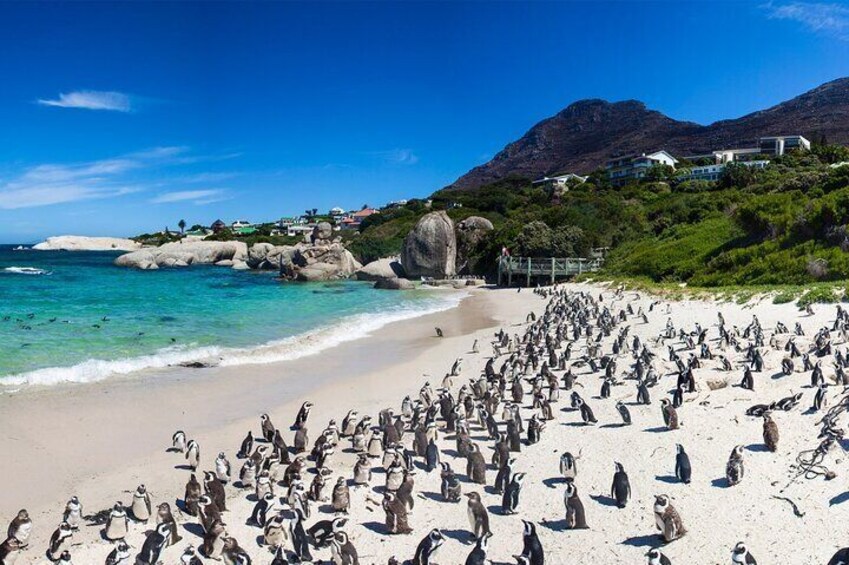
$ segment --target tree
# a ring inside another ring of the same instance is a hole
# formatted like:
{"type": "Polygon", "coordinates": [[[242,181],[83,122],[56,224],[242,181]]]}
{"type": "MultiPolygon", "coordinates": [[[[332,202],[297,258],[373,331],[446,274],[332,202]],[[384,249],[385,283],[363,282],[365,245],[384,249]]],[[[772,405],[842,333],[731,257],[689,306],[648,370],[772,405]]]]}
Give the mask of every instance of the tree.
{"type": "Polygon", "coordinates": [[[180,229],[182,235],[185,232],[186,222],[184,219],[180,219],[178,223],[178,226],[180,229]]]}

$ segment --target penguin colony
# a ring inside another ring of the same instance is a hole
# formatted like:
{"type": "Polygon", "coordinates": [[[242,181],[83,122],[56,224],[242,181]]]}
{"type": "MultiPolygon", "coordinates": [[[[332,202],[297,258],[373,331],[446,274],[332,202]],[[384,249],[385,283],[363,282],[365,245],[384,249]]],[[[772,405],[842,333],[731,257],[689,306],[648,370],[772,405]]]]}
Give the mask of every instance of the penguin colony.
{"type": "MultiPolygon", "coordinates": [[[[838,305],[835,326],[818,331],[808,351],[801,350],[796,338],[805,334],[798,323],[792,335],[780,322],[768,341],[756,316],[747,328],[727,327],[721,313],[712,332],[697,323],[694,328],[675,328],[670,318],[663,333],[650,343],[630,334],[630,325],[646,321],[656,304],[635,311],[621,289],[606,296],[555,288],[535,290],[548,303],[541,317],[529,313],[523,333],[497,332],[491,345],[493,352],[481,374],[474,375],[461,385],[462,357],[454,361],[438,389],[429,382],[403,399],[398,410],[386,407],[373,417],[351,410],[338,422],[332,419],[311,442],[309,427],[312,402],[304,402],[287,431],[276,426],[268,413],[259,416],[256,429],[247,431],[231,462],[225,451],[205,458],[200,445],[181,430],[174,432],[169,450],[183,460],[187,477],[184,497],[175,502],[181,520],[196,527],[179,526],[169,502],[157,503],[144,484],[136,486],[127,505],[119,501],[112,508],[89,516],[76,496],[69,498],[46,548],[37,548],[51,563],[73,564],[74,537],[82,526],[98,526],[104,541],[103,562],[107,565],[203,564],[211,560],[231,565],[251,565],[252,557],[227,530],[227,521],[244,520],[256,530],[256,538],[240,542],[267,548],[267,564],[326,563],[341,565],[375,564],[359,556],[355,545],[359,526],[347,520],[355,489],[369,489],[364,502],[383,514],[382,534],[413,537],[415,544],[389,539],[398,552],[387,564],[436,565],[443,545],[454,542],[440,528],[411,522],[417,496],[415,478],[418,473],[437,473],[441,482],[439,498],[449,512],[465,500],[471,544],[465,565],[504,563],[539,565],[570,562],[554,548],[543,548],[534,522],[521,519],[523,489],[528,488],[522,457],[546,457],[533,451],[547,427],[562,419],[585,427],[599,424],[591,404],[610,401],[621,419],[615,425],[630,426],[633,422],[628,406],[650,406],[659,395],[657,421],[672,432],[685,424],[687,397],[697,391],[694,369],[708,362],[727,372],[742,368],[741,390],[754,390],[763,367],[763,348],[787,351],[781,372],[791,376],[800,360],[802,370],[811,372],[812,412],[823,410],[828,400],[821,359],[834,358],[836,385],[849,385],[843,370],[849,363],[846,355],[832,351],[832,333],[839,332],[849,342],[849,314],[838,305]],[[507,520],[517,514],[514,554],[490,556],[491,520],[507,520]],[[229,516],[228,501],[240,497],[254,502],[250,516],[229,516]],[[349,446],[358,455],[352,470],[334,466],[334,454],[349,446]],[[131,528],[144,528],[147,537],[141,547],[131,547],[125,539],[131,528]],[[678,369],[672,376],[658,371],[654,360],[664,354],[678,369]],[[501,504],[487,507],[481,493],[496,494],[501,504]],[[600,378],[600,395],[592,397],[585,390],[600,378]],[[604,338],[613,338],[608,352],[601,346],[604,338]],[[628,401],[615,391],[632,389],[628,401]],[[659,384],[675,378],[674,387],[659,384]],[[293,433],[291,447],[283,438],[293,433]],[[384,485],[376,484],[379,469],[384,485]]],[[[581,455],[565,450],[551,461],[562,495],[562,530],[591,530],[592,524],[585,509],[579,467],[581,455]]],[[[687,518],[676,511],[674,499],[658,488],[646,503],[653,513],[656,537],[644,557],[649,565],[671,565],[663,547],[687,535],[687,518]]],[[[803,398],[801,393],[771,403],[751,406],[745,415],[763,419],[763,451],[776,452],[781,444],[775,413],[794,409],[803,398]]],[[[29,547],[33,522],[23,509],[12,520],[0,549],[0,565],[12,565],[29,547]]],[[[632,480],[622,463],[612,460],[608,503],[621,509],[632,503],[632,480]]],[[[726,486],[733,487],[745,480],[746,447],[735,445],[724,465],[726,486]]],[[[695,475],[685,445],[675,443],[674,479],[688,485],[695,475]]],[[[729,563],[757,565],[758,561],[745,540],[729,548],[729,563]]],[[[828,565],[849,565],[849,547],[835,553],[828,565]]],[[[649,489],[651,478],[640,478],[641,496],[649,489]]]]}

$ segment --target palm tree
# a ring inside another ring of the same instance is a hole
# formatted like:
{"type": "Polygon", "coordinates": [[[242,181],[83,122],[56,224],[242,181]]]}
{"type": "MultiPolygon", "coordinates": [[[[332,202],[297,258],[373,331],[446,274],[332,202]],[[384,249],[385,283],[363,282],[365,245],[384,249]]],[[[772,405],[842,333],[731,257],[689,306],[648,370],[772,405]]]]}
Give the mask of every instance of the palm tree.
{"type": "Polygon", "coordinates": [[[186,221],[184,219],[180,219],[178,223],[178,227],[180,228],[182,234],[184,233],[186,225],[186,221]]]}

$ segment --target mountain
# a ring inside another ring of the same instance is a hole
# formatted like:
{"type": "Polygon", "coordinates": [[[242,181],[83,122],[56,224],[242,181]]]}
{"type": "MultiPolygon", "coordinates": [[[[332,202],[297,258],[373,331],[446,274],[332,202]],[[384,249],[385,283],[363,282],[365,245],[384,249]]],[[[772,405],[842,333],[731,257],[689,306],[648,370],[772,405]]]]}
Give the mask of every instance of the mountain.
{"type": "Polygon", "coordinates": [[[676,156],[704,154],[716,149],[750,146],[761,136],[801,134],[813,141],[825,139],[830,143],[849,144],[849,78],[842,78],[827,83],[781,104],[734,119],[719,121],[707,126],[672,119],[657,111],[648,109],[642,102],[632,100],[613,103],[597,99],[584,100],[573,103],[557,114],[536,124],[520,139],[509,144],[488,163],[474,168],[454,182],[448,189],[470,189],[511,176],[533,179],[564,172],[587,173],[603,165],[610,157],[664,149],[676,156]]]}

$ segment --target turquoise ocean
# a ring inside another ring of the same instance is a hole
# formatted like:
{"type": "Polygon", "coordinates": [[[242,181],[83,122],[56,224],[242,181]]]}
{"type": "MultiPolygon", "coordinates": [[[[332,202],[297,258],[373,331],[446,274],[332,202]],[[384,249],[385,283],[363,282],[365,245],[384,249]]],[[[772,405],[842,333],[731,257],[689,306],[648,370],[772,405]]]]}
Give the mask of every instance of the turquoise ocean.
{"type": "Polygon", "coordinates": [[[451,308],[463,297],[460,293],[421,290],[401,292],[373,290],[370,283],[351,281],[300,284],[281,282],[271,273],[232,270],[225,267],[203,266],[142,271],[113,266],[117,253],[16,250],[13,245],[0,245],[0,387],[55,384],[65,382],[90,382],[141,370],[197,361],[211,361],[225,365],[265,363],[301,357],[364,335],[390,322],[451,308]]]}

